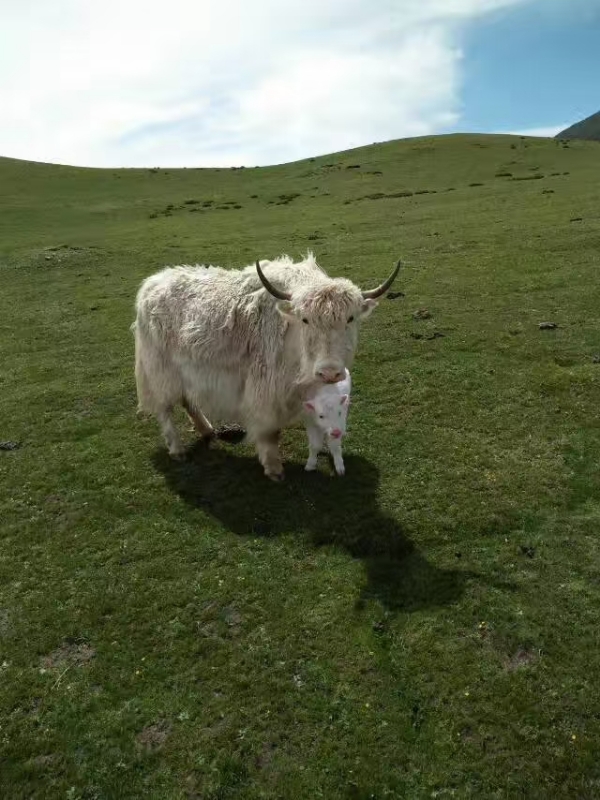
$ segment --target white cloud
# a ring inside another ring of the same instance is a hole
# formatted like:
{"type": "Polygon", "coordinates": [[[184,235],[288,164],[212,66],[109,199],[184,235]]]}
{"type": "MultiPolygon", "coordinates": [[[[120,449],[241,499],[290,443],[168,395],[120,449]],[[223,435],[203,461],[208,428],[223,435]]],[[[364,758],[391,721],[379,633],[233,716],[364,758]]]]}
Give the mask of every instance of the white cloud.
{"type": "Polygon", "coordinates": [[[524,129],[522,130],[512,131],[508,132],[513,135],[518,135],[536,137],[547,137],[551,138],[561,131],[569,127],[571,123],[566,123],[566,124],[555,126],[540,127],[524,129]]]}
{"type": "Polygon", "coordinates": [[[95,166],[221,166],[275,163],[403,136],[422,135],[447,130],[458,121],[461,56],[458,44],[461,25],[489,11],[527,0],[348,0],[148,0],[103,0],[97,3],[74,0],[22,0],[11,9],[4,8],[0,44],[0,154],[29,159],[95,166]]]}

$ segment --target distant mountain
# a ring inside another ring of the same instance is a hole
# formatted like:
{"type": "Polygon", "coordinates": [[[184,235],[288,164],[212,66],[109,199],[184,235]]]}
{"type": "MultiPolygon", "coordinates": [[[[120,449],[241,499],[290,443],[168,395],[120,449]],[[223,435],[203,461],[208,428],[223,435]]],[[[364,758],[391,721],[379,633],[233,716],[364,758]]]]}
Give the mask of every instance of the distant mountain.
{"type": "Polygon", "coordinates": [[[578,122],[557,134],[555,138],[562,139],[580,139],[600,141],[600,112],[598,112],[578,122]]]}

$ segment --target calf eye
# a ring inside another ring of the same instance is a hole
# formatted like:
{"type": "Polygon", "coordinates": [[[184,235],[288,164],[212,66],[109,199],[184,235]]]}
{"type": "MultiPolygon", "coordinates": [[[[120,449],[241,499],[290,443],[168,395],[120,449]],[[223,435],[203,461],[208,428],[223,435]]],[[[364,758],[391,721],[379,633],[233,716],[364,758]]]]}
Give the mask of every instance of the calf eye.
{"type": "Polygon", "coordinates": [[[303,323],[308,325],[309,323],[308,319],[307,318],[303,318],[302,321],[303,323]]]}
{"type": "Polygon", "coordinates": [[[350,316],[347,321],[348,323],[352,323],[354,320],[354,316],[350,316]]]}
{"type": "Polygon", "coordinates": [[[319,415],[320,420],[321,419],[324,419],[324,415],[319,415]]]}

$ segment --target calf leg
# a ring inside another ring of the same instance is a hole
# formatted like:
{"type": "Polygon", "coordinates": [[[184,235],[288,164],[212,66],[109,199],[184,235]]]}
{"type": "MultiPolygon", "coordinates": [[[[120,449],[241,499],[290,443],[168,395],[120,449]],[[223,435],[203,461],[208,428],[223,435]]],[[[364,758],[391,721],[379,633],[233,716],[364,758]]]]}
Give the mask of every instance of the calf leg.
{"type": "Polygon", "coordinates": [[[318,456],[322,450],[324,442],[324,436],[322,431],[317,427],[307,422],[306,425],[306,429],[309,445],[309,456],[305,466],[305,471],[313,471],[316,469],[318,456]]]}
{"type": "Polygon", "coordinates": [[[184,447],[178,432],[175,426],[172,414],[173,406],[163,409],[155,414],[157,418],[167,446],[169,454],[174,458],[181,458],[184,453],[184,447]]]}
{"type": "Polygon", "coordinates": [[[329,439],[328,444],[329,450],[333,458],[336,473],[340,476],[345,475],[345,469],[342,454],[341,440],[329,439]]]}
{"type": "Polygon", "coordinates": [[[279,443],[280,431],[265,432],[252,436],[255,440],[258,457],[263,466],[265,475],[275,481],[280,481],[284,479],[284,474],[283,467],[279,450],[279,443]]]}
{"type": "Polygon", "coordinates": [[[186,412],[194,426],[194,428],[200,437],[205,440],[209,440],[214,437],[214,430],[211,424],[200,409],[196,406],[184,396],[182,400],[182,404],[186,411],[186,412]]]}

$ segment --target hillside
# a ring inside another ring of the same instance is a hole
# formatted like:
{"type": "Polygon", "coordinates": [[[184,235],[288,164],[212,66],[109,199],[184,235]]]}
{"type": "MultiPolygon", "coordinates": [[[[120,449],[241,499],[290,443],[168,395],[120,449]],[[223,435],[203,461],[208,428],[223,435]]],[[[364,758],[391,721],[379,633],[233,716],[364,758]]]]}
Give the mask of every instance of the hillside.
{"type": "Polygon", "coordinates": [[[569,127],[557,134],[556,138],[561,139],[574,139],[600,141],[600,112],[597,112],[569,127]]]}
{"type": "Polygon", "coordinates": [[[454,136],[390,142],[277,167],[228,170],[84,170],[0,158],[0,441],[19,445],[0,452],[0,796],[8,798],[295,799],[597,797],[600,783],[600,666],[597,635],[600,600],[600,307],[598,303],[600,144],[505,136],[454,136]],[[324,460],[316,474],[303,473],[307,449],[303,430],[284,432],[285,484],[266,481],[250,447],[217,444],[204,451],[193,447],[185,464],[168,460],[155,422],[136,418],[132,332],[134,297],[141,279],[166,264],[208,262],[234,267],[286,252],[297,258],[310,247],[326,270],[370,286],[387,274],[399,256],[406,264],[394,288],[405,295],[383,301],[363,327],[355,366],[344,479],[335,479],[324,460]]]}

